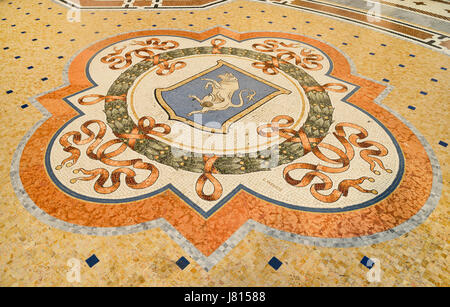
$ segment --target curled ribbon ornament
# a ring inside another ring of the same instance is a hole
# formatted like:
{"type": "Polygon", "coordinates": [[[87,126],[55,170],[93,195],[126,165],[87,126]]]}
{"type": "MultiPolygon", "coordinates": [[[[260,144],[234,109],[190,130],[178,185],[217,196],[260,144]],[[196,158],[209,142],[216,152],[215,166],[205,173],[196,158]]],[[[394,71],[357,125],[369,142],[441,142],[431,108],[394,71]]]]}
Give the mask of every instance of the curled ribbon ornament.
{"type": "Polygon", "coordinates": [[[186,65],[186,63],[181,61],[178,61],[170,64],[166,61],[164,61],[158,65],[159,67],[159,69],[155,72],[159,75],[167,75],[172,73],[176,70],[179,70],[185,67],[186,65]]]}
{"type": "Polygon", "coordinates": [[[226,41],[222,39],[213,39],[211,42],[213,49],[212,53],[215,54],[221,54],[220,49],[220,47],[226,44],[226,41]]]}
{"type": "Polygon", "coordinates": [[[285,167],[283,171],[283,176],[288,184],[298,187],[304,187],[310,184],[314,178],[317,178],[323,182],[311,185],[310,190],[311,194],[319,201],[329,203],[337,201],[342,196],[347,196],[349,188],[352,187],[364,193],[376,193],[376,190],[366,190],[359,185],[366,180],[373,182],[373,178],[367,177],[361,177],[357,179],[346,179],[340,182],[337,189],[332,190],[330,194],[326,195],[319,192],[329,190],[333,187],[333,183],[329,176],[324,173],[341,173],[349,169],[350,165],[350,162],[354,155],[354,151],[350,144],[344,139],[338,138],[344,146],[345,152],[329,144],[321,143],[312,149],[314,155],[323,161],[338,165],[337,167],[331,167],[320,164],[302,163],[294,163],[285,167]],[[290,174],[290,172],[298,169],[309,170],[300,180],[294,179],[290,174]],[[318,147],[323,147],[335,153],[338,157],[337,159],[333,159],[326,156],[320,151],[318,147]]]}
{"type": "Polygon", "coordinates": [[[159,55],[156,55],[150,59],[147,59],[147,61],[153,61],[154,65],[159,67],[159,69],[155,72],[159,75],[167,75],[172,73],[176,70],[183,69],[186,65],[186,63],[181,61],[174,62],[170,64],[169,64],[167,60],[163,59],[161,59],[159,55]]]}
{"type": "Polygon", "coordinates": [[[392,173],[392,170],[385,167],[383,162],[377,157],[382,157],[387,155],[388,151],[386,147],[380,143],[373,141],[361,141],[368,136],[367,130],[357,125],[348,123],[342,123],[337,125],[335,129],[340,134],[344,134],[343,129],[344,127],[348,127],[356,129],[360,131],[359,133],[350,135],[349,140],[351,144],[355,146],[363,149],[360,153],[360,157],[367,162],[370,166],[370,170],[377,175],[381,175],[379,171],[375,170],[377,163],[380,168],[388,173],[392,173]],[[377,149],[366,149],[370,147],[374,147],[377,149]]]}
{"type": "Polygon", "coordinates": [[[140,130],[146,134],[151,134],[159,136],[163,136],[168,134],[172,131],[169,125],[160,123],[157,124],[155,120],[151,117],[147,116],[143,116],[145,117],[140,118],[138,122],[138,126],[140,130]],[[164,130],[161,132],[153,130],[156,128],[161,128],[164,130]],[[145,123],[147,120],[149,123],[147,126],[145,123]]]}
{"type": "Polygon", "coordinates": [[[81,154],[80,150],[72,145],[72,144],[69,140],[72,136],[73,140],[73,143],[77,145],[84,145],[89,143],[96,139],[87,149],[87,155],[92,158],[96,158],[96,156],[92,154],[93,149],[100,144],[106,132],[106,124],[99,120],[89,120],[81,125],[81,131],[89,137],[83,140],[80,132],[76,131],[71,131],[64,134],[59,140],[59,142],[63,148],[64,151],[70,153],[70,156],[62,161],[60,165],[56,166],[57,170],[61,169],[65,164],[68,168],[75,164],[76,164],[81,154]],[[99,127],[99,132],[96,134],[88,127],[93,124],[97,124],[99,127]]]}
{"type": "Polygon", "coordinates": [[[302,61],[301,57],[299,56],[295,53],[291,51],[287,51],[279,53],[278,52],[277,58],[280,64],[281,63],[289,63],[287,62],[295,58],[295,63],[296,65],[300,65],[302,61]]]}
{"type": "Polygon", "coordinates": [[[111,158],[115,157],[119,155],[125,151],[127,147],[127,145],[123,143],[120,139],[114,139],[105,143],[99,147],[96,154],[95,153],[95,158],[108,165],[115,166],[128,166],[134,164],[127,161],[122,161],[112,160],[111,158]],[[109,152],[105,151],[110,148],[116,144],[120,144],[119,148],[109,152]]]}
{"type": "Polygon", "coordinates": [[[279,65],[288,61],[292,59],[296,59],[297,66],[302,60],[293,52],[285,49],[279,49],[279,45],[284,47],[291,48],[298,47],[298,44],[287,44],[273,40],[265,40],[263,44],[258,43],[251,45],[254,49],[260,52],[279,52],[276,57],[272,56],[270,60],[262,62],[256,62],[252,64],[253,67],[264,70],[263,72],[270,75],[274,75],[278,74],[279,70],[279,65]],[[287,59],[283,59],[284,56],[287,59]]]}
{"type": "Polygon", "coordinates": [[[320,92],[324,92],[325,90],[340,93],[345,92],[349,89],[344,84],[336,83],[326,83],[326,84],[319,86],[308,86],[302,85],[303,90],[304,88],[305,93],[307,93],[313,90],[320,92]]]}
{"type": "Polygon", "coordinates": [[[306,69],[311,70],[319,70],[323,68],[323,64],[318,63],[325,58],[319,54],[312,53],[312,51],[307,49],[302,49],[300,53],[301,57],[294,52],[289,50],[279,48],[280,45],[287,48],[294,48],[300,46],[297,44],[287,44],[273,40],[267,40],[262,44],[258,43],[251,46],[256,50],[262,52],[278,52],[277,57],[272,56],[271,60],[266,61],[262,62],[256,62],[252,64],[255,68],[262,69],[264,73],[271,75],[276,75],[279,71],[279,65],[282,64],[289,63],[290,60],[295,59],[295,65],[300,66],[306,69]]]}
{"type": "Polygon", "coordinates": [[[138,49],[132,50],[126,53],[124,56],[119,55],[125,50],[127,46],[120,48],[115,47],[113,52],[101,58],[101,63],[109,64],[109,68],[113,70],[117,70],[124,69],[128,67],[132,64],[132,58],[133,54],[137,57],[146,60],[152,59],[154,55],[153,49],[162,50],[166,50],[175,48],[179,46],[178,42],[171,40],[165,42],[161,42],[159,38],[153,38],[147,40],[143,42],[139,41],[135,41],[132,45],[139,45],[144,47],[138,49]]]}
{"type": "Polygon", "coordinates": [[[136,172],[129,168],[123,167],[117,169],[112,172],[110,176],[109,175],[109,171],[103,168],[98,168],[91,170],[86,170],[82,168],[73,170],[75,174],[81,172],[89,177],[80,177],[71,179],[70,183],[75,183],[80,180],[83,181],[89,181],[93,180],[97,177],[100,176],[96,181],[94,185],[94,189],[97,193],[104,194],[109,194],[115,192],[119,187],[121,183],[120,176],[122,173],[126,175],[125,182],[127,186],[133,189],[144,189],[154,184],[158,178],[159,174],[158,169],[154,165],[141,161],[137,161],[132,165],[137,169],[144,169],[150,171],[150,174],[143,181],[139,183],[135,180],[136,172]],[[105,183],[110,177],[112,182],[111,186],[105,188],[105,183]]]}
{"type": "Polygon", "coordinates": [[[98,168],[91,170],[86,170],[82,168],[73,171],[76,175],[80,172],[89,177],[79,177],[71,179],[70,183],[75,183],[80,180],[83,181],[91,181],[100,176],[96,181],[94,185],[94,190],[101,194],[108,194],[112,193],[118,189],[121,183],[120,176],[122,173],[126,175],[125,182],[130,188],[137,189],[144,189],[154,184],[159,176],[159,170],[152,164],[142,161],[142,159],[118,160],[114,160],[112,159],[125,151],[127,147],[120,139],[115,139],[107,142],[99,147],[97,151],[92,158],[100,161],[104,164],[120,168],[113,171],[109,177],[109,175],[109,171],[104,168],[98,168]],[[147,170],[151,173],[142,182],[138,183],[134,178],[137,174],[131,169],[125,166],[131,166],[137,169],[147,170]],[[105,151],[116,144],[121,144],[119,148],[107,153],[105,151]],[[105,184],[110,176],[112,182],[111,186],[105,188],[105,184]]]}
{"type": "Polygon", "coordinates": [[[258,62],[252,63],[252,66],[259,69],[263,69],[261,70],[266,74],[270,75],[274,75],[278,74],[279,70],[278,70],[280,62],[278,57],[273,57],[272,55],[271,60],[270,60],[262,62],[258,62]]]}
{"type": "Polygon", "coordinates": [[[71,156],[63,160],[61,164],[56,167],[57,170],[61,169],[63,165],[70,167],[77,162],[81,154],[80,150],[72,145],[69,139],[73,137],[73,143],[77,145],[83,145],[91,143],[86,151],[86,155],[93,160],[101,161],[104,164],[116,167],[121,167],[111,172],[111,177],[112,185],[108,187],[104,186],[109,177],[109,171],[104,168],[98,168],[91,170],[86,170],[82,168],[73,171],[76,175],[80,172],[89,176],[75,178],[71,179],[70,183],[75,183],[79,180],[84,181],[88,181],[93,180],[99,176],[94,186],[95,191],[102,194],[108,194],[117,190],[120,185],[120,176],[122,173],[126,175],[125,182],[130,188],[137,189],[142,189],[151,186],[157,179],[159,175],[159,171],[154,165],[142,161],[142,159],[116,160],[113,158],[121,154],[126,150],[127,146],[121,139],[113,139],[101,145],[106,132],[106,124],[99,120],[91,120],[81,124],[81,131],[89,137],[83,140],[80,132],[76,131],[72,131],[65,134],[61,137],[59,141],[62,146],[64,151],[71,153],[71,156]],[[127,166],[150,171],[150,174],[140,183],[135,180],[136,173],[127,166]],[[97,135],[88,127],[95,123],[100,127],[97,135]],[[117,144],[121,144],[119,147],[108,152],[107,151],[117,144]],[[98,147],[97,151],[94,150],[98,147]]]}
{"type": "MultiPolygon", "coordinates": [[[[73,146],[69,139],[73,137],[73,143],[77,145],[85,145],[91,143],[86,151],[86,155],[93,160],[99,160],[109,165],[118,165],[114,164],[110,164],[103,158],[109,158],[121,154],[127,147],[121,139],[115,139],[107,142],[98,148],[97,154],[94,152],[96,147],[100,145],[106,133],[106,124],[99,120],[89,120],[82,124],[80,128],[82,132],[88,136],[84,141],[80,132],[76,131],[71,131],[66,133],[60,138],[59,143],[63,146],[63,150],[70,153],[71,156],[63,160],[61,164],[56,167],[59,171],[66,163],[68,168],[75,164],[76,164],[81,154],[79,149],[73,146]],[[106,149],[114,145],[115,144],[122,144],[117,150],[107,154],[104,153],[106,149]],[[89,127],[93,124],[97,124],[100,129],[96,135],[89,127]]],[[[170,133],[170,126],[163,124],[157,124],[153,118],[149,117],[144,117],[139,120],[138,127],[135,127],[130,134],[123,134],[117,136],[129,140],[129,145],[132,149],[136,140],[152,138],[148,134],[161,136],[170,133]],[[157,128],[162,128],[163,131],[156,131],[157,128]],[[146,121],[150,121],[148,125],[145,124],[146,121]]]]}
{"type": "Polygon", "coordinates": [[[290,60],[295,59],[295,64],[298,65],[301,63],[301,59],[298,55],[291,51],[285,50],[282,52],[278,53],[276,57],[272,56],[270,60],[262,62],[256,62],[251,65],[256,68],[262,69],[264,73],[271,75],[275,75],[279,73],[280,64],[284,64],[289,63],[290,60]]]}
{"type": "Polygon", "coordinates": [[[171,130],[170,126],[161,123],[157,124],[155,120],[151,117],[145,116],[140,118],[138,122],[138,126],[133,128],[130,133],[117,134],[116,136],[120,138],[128,140],[128,146],[133,149],[135,148],[136,140],[153,139],[147,134],[162,136],[169,134],[171,130]],[[162,132],[153,130],[157,128],[162,128],[163,130],[162,132]],[[146,121],[150,122],[147,126],[146,123],[145,125],[146,121]]]}
{"type": "Polygon", "coordinates": [[[321,61],[325,58],[321,55],[312,53],[312,50],[304,49],[300,53],[302,57],[303,57],[301,67],[305,68],[306,69],[315,71],[323,68],[323,65],[318,61],[321,61]]]}
{"type": "Polygon", "coordinates": [[[221,184],[211,173],[218,173],[214,166],[214,162],[218,159],[218,156],[213,155],[215,156],[209,157],[204,154],[203,158],[205,162],[203,174],[199,177],[196,183],[196,192],[199,197],[204,200],[210,201],[214,201],[219,199],[223,192],[223,188],[221,184]],[[208,195],[204,193],[204,186],[208,180],[213,186],[213,192],[208,195]]]}
{"type": "Polygon", "coordinates": [[[258,51],[263,52],[269,52],[288,51],[283,49],[278,49],[280,45],[287,48],[295,48],[299,46],[297,43],[287,44],[283,42],[279,42],[275,40],[270,40],[264,40],[264,44],[256,43],[252,45],[253,48],[258,51]]]}
{"type": "Polygon", "coordinates": [[[382,161],[378,157],[385,156],[388,152],[385,146],[377,142],[371,141],[363,141],[368,135],[367,131],[363,128],[355,124],[347,123],[340,123],[336,125],[334,135],[344,148],[344,151],[332,145],[323,142],[314,147],[310,146],[312,142],[317,143],[322,140],[315,138],[309,138],[302,129],[297,130],[289,128],[294,122],[291,116],[284,115],[280,115],[273,118],[271,123],[263,125],[257,128],[258,134],[263,136],[270,137],[278,135],[286,139],[291,142],[301,142],[305,154],[312,151],[314,155],[322,161],[335,165],[335,167],[326,166],[321,164],[303,163],[294,163],[285,167],[283,171],[283,176],[288,184],[299,187],[304,187],[310,184],[314,178],[320,179],[323,183],[316,183],[311,186],[310,191],[315,198],[323,202],[335,202],[342,196],[348,196],[348,190],[352,187],[363,193],[370,193],[377,194],[377,190],[368,190],[361,187],[360,184],[367,180],[374,183],[374,179],[370,177],[363,177],[356,179],[345,179],[340,182],[337,189],[333,190],[330,194],[326,195],[319,192],[331,189],[333,187],[333,183],[329,176],[323,173],[341,173],[347,171],[350,166],[350,162],[354,157],[355,153],[353,146],[364,148],[360,153],[360,157],[370,165],[370,170],[377,175],[381,173],[375,170],[376,163],[389,174],[393,171],[386,169],[382,161]],[[289,172],[299,169],[310,170],[300,180],[294,179],[289,172]],[[324,154],[319,148],[324,148],[336,154],[339,158],[331,158],[324,154]],[[343,127],[356,129],[360,132],[347,137],[343,127]],[[370,147],[374,147],[377,149],[365,149],[370,147]]]}
{"type": "Polygon", "coordinates": [[[284,169],[284,173],[285,179],[288,183],[294,186],[300,187],[304,187],[310,184],[314,178],[318,178],[323,182],[319,183],[315,183],[310,186],[310,191],[313,196],[320,201],[328,203],[334,202],[338,200],[341,196],[348,196],[348,190],[352,187],[364,193],[376,193],[376,190],[368,190],[361,187],[360,184],[367,180],[374,182],[373,178],[367,177],[363,177],[356,179],[347,179],[340,182],[337,189],[332,190],[330,194],[326,195],[319,193],[319,191],[325,191],[330,189],[333,187],[333,183],[331,179],[326,175],[320,172],[314,171],[309,172],[303,176],[301,180],[296,180],[289,176],[289,172],[295,169],[295,165],[289,165],[284,169]]]}
{"type": "Polygon", "coordinates": [[[119,69],[117,66],[121,64],[127,60],[122,56],[119,55],[126,49],[126,46],[125,46],[121,48],[114,47],[113,50],[115,50],[111,53],[110,53],[102,58],[101,57],[101,62],[105,64],[110,64],[109,68],[114,70],[119,69]]]}
{"type": "Polygon", "coordinates": [[[92,105],[100,102],[104,100],[106,101],[104,102],[110,102],[116,100],[121,100],[125,101],[126,99],[126,95],[116,96],[107,96],[96,94],[88,94],[90,95],[86,95],[78,99],[78,103],[81,105],[92,105]],[[97,98],[94,100],[90,101],[86,101],[87,98],[97,98]]]}
{"type": "Polygon", "coordinates": [[[311,70],[318,70],[322,68],[322,65],[315,62],[313,63],[317,64],[313,69],[305,64],[310,64],[310,62],[305,62],[305,59],[303,59],[294,52],[286,50],[282,50],[282,52],[279,52],[275,57],[271,55],[271,59],[263,62],[256,62],[252,64],[253,67],[264,70],[263,72],[270,75],[274,75],[278,74],[280,68],[280,64],[287,64],[290,60],[295,59],[295,65],[311,70]]]}
{"type": "Polygon", "coordinates": [[[100,59],[102,63],[109,64],[109,68],[113,70],[119,70],[124,69],[132,65],[132,55],[134,54],[136,57],[144,59],[144,60],[152,58],[154,54],[151,47],[145,47],[130,51],[125,54],[125,56],[118,56],[120,50],[125,50],[125,46],[124,48],[115,50],[116,51],[100,59]],[[121,66],[119,65],[124,64],[121,66]]]}
{"type": "Polygon", "coordinates": [[[287,129],[289,127],[294,123],[294,119],[287,115],[278,115],[272,119],[271,123],[262,125],[257,128],[257,132],[259,135],[267,137],[280,136],[286,139],[291,142],[301,142],[305,150],[311,149],[310,142],[318,142],[322,139],[316,138],[308,138],[305,133],[301,130],[296,130],[291,128],[287,129]],[[271,131],[267,132],[264,130],[271,129],[271,131]],[[287,121],[284,123],[280,121],[287,121]]]}

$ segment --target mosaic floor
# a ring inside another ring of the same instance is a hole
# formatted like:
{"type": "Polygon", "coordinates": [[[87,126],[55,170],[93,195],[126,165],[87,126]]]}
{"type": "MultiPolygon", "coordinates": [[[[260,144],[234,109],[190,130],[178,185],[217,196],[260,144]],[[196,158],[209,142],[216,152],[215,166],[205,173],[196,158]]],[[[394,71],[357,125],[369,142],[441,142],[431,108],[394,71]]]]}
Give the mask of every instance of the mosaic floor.
{"type": "Polygon", "coordinates": [[[450,4],[446,1],[393,1],[171,0],[11,0],[0,1],[1,117],[6,126],[1,135],[1,153],[0,264],[0,286],[450,286],[450,277],[447,263],[449,226],[448,122],[449,100],[450,4]]]}

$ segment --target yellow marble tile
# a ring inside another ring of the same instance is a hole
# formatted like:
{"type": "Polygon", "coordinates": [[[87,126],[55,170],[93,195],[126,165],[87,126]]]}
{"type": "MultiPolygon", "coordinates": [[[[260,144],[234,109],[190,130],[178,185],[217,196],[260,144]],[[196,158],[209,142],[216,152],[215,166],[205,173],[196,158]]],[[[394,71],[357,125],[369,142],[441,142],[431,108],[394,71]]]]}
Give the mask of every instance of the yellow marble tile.
{"type": "Polygon", "coordinates": [[[438,145],[440,140],[448,142],[449,93],[448,72],[439,68],[450,64],[447,56],[416,44],[353,24],[302,11],[248,1],[236,1],[191,14],[187,11],[152,11],[130,12],[126,15],[119,11],[83,11],[80,23],[69,23],[66,18],[67,9],[48,0],[15,1],[10,6],[5,0],[0,3],[0,18],[8,18],[0,23],[0,118],[5,125],[1,131],[0,156],[0,185],[0,286],[261,286],[448,286],[450,282],[447,257],[449,232],[449,149],[438,145]],[[429,218],[421,225],[402,237],[386,242],[359,248],[330,248],[307,246],[284,241],[253,231],[234,248],[227,256],[207,273],[163,231],[156,229],[124,236],[108,237],[94,237],[65,232],[43,224],[28,213],[19,202],[11,185],[9,172],[12,156],[22,137],[42,116],[33,106],[21,110],[21,104],[28,103],[28,98],[50,90],[63,84],[63,70],[68,60],[76,53],[92,43],[117,34],[144,29],[181,29],[195,31],[203,31],[221,24],[237,32],[264,31],[275,31],[295,33],[317,38],[337,47],[351,58],[359,74],[380,81],[386,77],[395,89],[382,101],[416,127],[429,142],[441,164],[444,185],[440,202],[429,218]],[[363,256],[379,258],[382,268],[382,281],[373,285],[366,280],[366,270],[359,262],[363,256]],[[66,280],[67,262],[71,257],[82,260],[81,283],[70,283],[66,280]],[[82,262],[95,252],[101,261],[93,268],[89,268],[82,262]],[[192,263],[182,272],[174,262],[183,255],[192,263]],[[274,255],[284,263],[278,271],[273,270],[267,263],[274,255]],[[408,109],[409,104],[417,107],[415,111],[408,109]],[[427,91],[428,95],[421,95],[419,91],[427,91]],[[6,95],[10,88],[14,93],[6,95]],[[35,68],[30,70],[26,68],[31,65],[35,68]],[[439,82],[430,82],[433,77],[439,82]]]}

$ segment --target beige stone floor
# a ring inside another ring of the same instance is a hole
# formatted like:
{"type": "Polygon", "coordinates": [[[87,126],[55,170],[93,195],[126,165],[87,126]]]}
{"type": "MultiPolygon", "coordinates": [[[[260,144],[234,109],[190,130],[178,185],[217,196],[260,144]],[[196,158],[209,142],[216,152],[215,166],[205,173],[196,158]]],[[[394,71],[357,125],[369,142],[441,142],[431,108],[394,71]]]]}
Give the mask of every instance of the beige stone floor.
{"type": "Polygon", "coordinates": [[[450,278],[447,257],[449,253],[449,149],[439,145],[439,141],[449,142],[449,94],[448,72],[439,68],[450,66],[450,62],[447,56],[407,41],[346,22],[326,18],[315,14],[246,1],[237,1],[206,10],[199,10],[192,14],[188,11],[140,12],[82,12],[80,23],[69,23],[66,19],[67,9],[48,0],[0,1],[0,117],[2,124],[0,150],[0,259],[0,286],[74,286],[137,285],[160,286],[375,286],[450,286],[450,278]],[[426,138],[440,161],[444,184],[440,204],[424,223],[409,233],[395,240],[360,248],[321,248],[285,242],[256,232],[251,233],[209,272],[205,271],[162,231],[157,229],[130,235],[114,237],[93,237],[74,234],[49,227],[31,216],[19,202],[10,183],[9,170],[14,151],[23,136],[42,116],[38,110],[31,106],[25,109],[20,108],[31,97],[63,84],[62,73],[65,64],[75,53],[94,42],[116,34],[143,29],[185,29],[199,31],[226,24],[234,31],[281,31],[301,34],[317,38],[316,34],[322,34],[320,39],[339,48],[352,59],[359,74],[380,81],[386,77],[395,89],[382,101],[413,124],[426,138]],[[67,261],[73,257],[84,260],[95,252],[101,261],[92,269],[82,263],[81,282],[72,284],[66,281],[67,261]],[[367,271],[359,262],[364,255],[381,260],[382,276],[380,283],[368,283],[365,275],[367,271]],[[266,264],[274,255],[285,264],[276,272],[266,264]],[[181,255],[192,262],[183,272],[174,263],[181,255]],[[252,16],[252,22],[245,22],[247,15],[252,16]],[[417,106],[415,111],[408,109],[408,105],[417,106]],[[428,92],[426,96],[418,94],[422,90],[428,92]],[[430,78],[438,79],[438,83],[430,82],[430,78]],[[399,63],[406,65],[399,70],[399,63]],[[35,68],[30,70],[26,68],[31,65],[35,68]]]}

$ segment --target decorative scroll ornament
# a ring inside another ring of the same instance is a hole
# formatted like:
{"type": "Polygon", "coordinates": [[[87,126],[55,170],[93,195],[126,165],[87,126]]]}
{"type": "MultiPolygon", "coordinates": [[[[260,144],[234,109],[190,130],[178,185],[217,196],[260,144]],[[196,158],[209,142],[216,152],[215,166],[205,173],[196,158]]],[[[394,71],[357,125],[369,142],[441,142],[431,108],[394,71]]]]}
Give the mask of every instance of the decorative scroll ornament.
{"type": "Polygon", "coordinates": [[[383,163],[378,157],[382,157],[387,155],[388,151],[384,145],[374,141],[364,141],[368,136],[368,131],[358,125],[350,123],[340,123],[336,125],[333,134],[336,138],[343,146],[345,151],[324,142],[316,138],[309,138],[302,129],[296,130],[288,128],[294,121],[292,117],[285,115],[281,115],[274,118],[271,123],[258,127],[258,133],[263,136],[270,137],[274,135],[278,135],[289,140],[290,142],[301,143],[306,153],[311,152],[322,161],[337,166],[333,167],[320,164],[302,163],[294,163],[289,165],[284,168],[283,173],[284,179],[291,185],[299,187],[304,187],[310,184],[316,176],[322,183],[313,184],[310,189],[312,195],[320,201],[329,203],[337,201],[342,196],[347,196],[350,187],[352,187],[364,193],[372,193],[377,194],[377,190],[368,190],[361,187],[360,184],[367,180],[374,183],[374,179],[370,177],[361,177],[357,179],[347,179],[340,182],[337,189],[333,190],[329,195],[320,194],[319,191],[325,191],[333,188],[333,183],[329,176],[324,173],[342,173],[348,170],[350,166],[350,162],[354,157],[355,153],[353,147],[364,148],[360,153],[360,157],[369,164],[371,170],[374,174],[379,175],[379,171],[375,170],[376,165],[386,172],[391,173],[391,169],[386,169],[383,163]],[[299,180],[293,178],[290,174],[291,171],[300,169],[311,170],[299,180]],[[327,149],[335,153],[339,157],[336,159],[330,158],[319,149],[320,147],[327,149]],[[359,133],[347,136],[344,130],[344,127],[356,129],[359,133]],[[312,148],[311,143],[317,143],[319,144],[312,148]],[[375,149],[367,149],[371,147],[375,147],[375,149]],[[264,131],[271,128],[271,131],[264,131]]]}
{"type": "Polygon", "coordinates": [[[173,73],[176,70],[184,68],[186,64],[180,61],[169,64],[167,60],[163,59],[160,59],[159,55],[155,54],[152,50],[168,50],[176,48],[180,45],[178,42],[171,40],[162,42],[157,38],[152,38],[145,41],[136,41],[130,45],[135,45],[144,46],[141,48],[135,49],[128,52],[123,56],[120,54],[128,47],[126,46],[119,48],[115,47],[113,52],[101,58],[101,63],[109,64],[109,68],[113,70],[122,70],[132,65],[132,57],[133,55],[145,61],[152,61],[156,67],[157,64],[160,68],[155,72],[159,75],[164,75],[173,73]]]}
{"type": "Polygon", "coordinates": [[[320,54],[316,54],[312,51],[305,48],[301,49],[300,56],[294,52],[286,49],[279,48],[280,45],[287,48],[294,48],[298,47],[298,44],[288,44],[274,40],[267,40],[262,44],[253,44],[252,47],[259,52],[274,52],[278,54],[275,56],[271,56],[270,60],[260,62],[256,62],[251,65],[254,67],[260,69],[265,73],[269,75],[274,75],[278,74],[281,64],[285,64],[294,59],[295,65],[300,66],[305,69],[310,70],[321,70],[324,66],[320,63],[324,58],[320,54]]]}
{"type": "MultiPolygon", "coordinates": [[[[81,125],[80,130],[88,137],[82,140],[82,134],[77,131],[71,131],[66,133],[59,139],[59,143],[63,146],[63,150],[71,154],[68,158],[64,159],[55,169],[59,170],[65,165],[70,168],[77,163],[81,155],[81,150],[72,145],[85,145],[91,143],[86,151],[86,156],[93,160],[99,161],[110,166],[119,167],[112,172],[110,177],[109,171],[104,168],[98,168],[91,170],[87,170],[83,168],[76,169],[72,172],[76,174],[80,172],[89,177],[82,177],[74,178],[69,182],[74,183],[80,180],[83,181],[89,181],[93,180],[99,176],[95,183],[94,188],[95,191],[102,194],[109,194],[117,190],[121,182],[120,177],[121,173],[126,175],[125,183],[131,188],[136,189],[144,189],[154,184],[159,176],[159,171],[153,164],[145,162],[141,159],[119,160],[112,159],[123,153],[129,145],[131,148],[137,140],[147,139],[152,138],[148,135],[162,135],[170,133],[170,127],[163,124],[156,124],[153,118],[149,117],[144,117],[139,120],[139,126],[135,127],[131,133],[127,135],[120,135],[119,138],[108,141],[101,145],[106,132],[106,125],[103,121],[97,120],[90,120],[81,125]],[[146,179],[139,183],[135,181],[136,172],[126,166],[134,167],[135,169],[148,170],[150,173],[146,179]],[[97,124],[100,131],[96,134],[89,128],[92,124],[97,124]],[[106,181],[111,177],[112,185],[108,187],[105,186],[106,181]],[[107,150],[115,146],[116,144],[120,144],[119,148],[107,152],[107,150]],[[163,132],[154,131],[153,128],[163,128],[163,132]],[[124,143],[123,138],[129,139],[128,145],[124,143]],[[146,121],[150,121],[148,125],[144,125],[146,121]]],[[[107,99],[109,97],[98,95],[97,102],[107,99]]],[[[86,96],[79,100],[85,102],[86,96]]]]}

